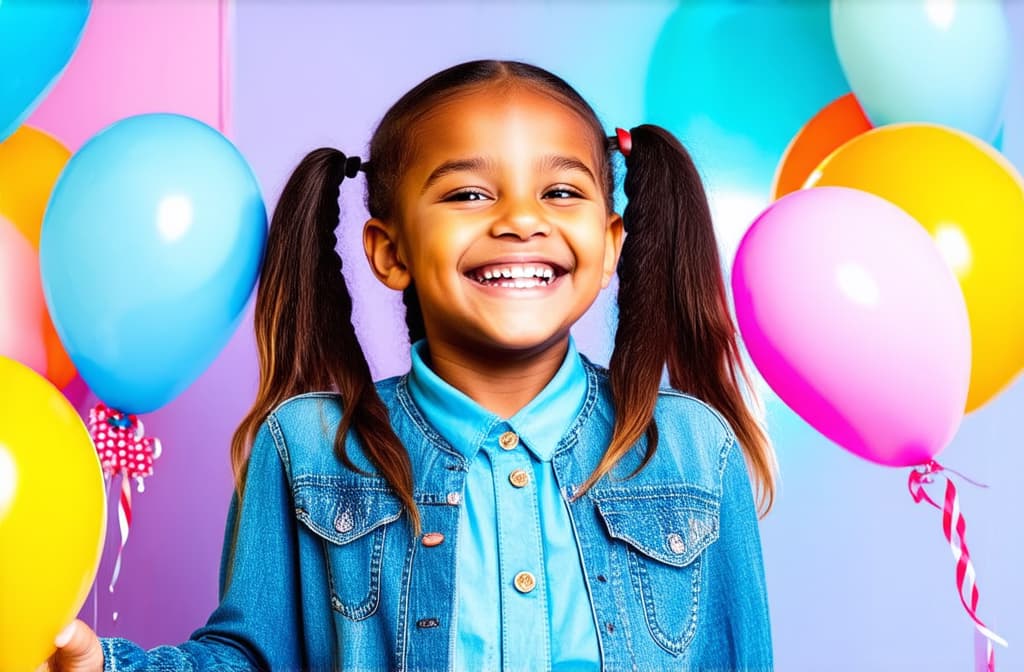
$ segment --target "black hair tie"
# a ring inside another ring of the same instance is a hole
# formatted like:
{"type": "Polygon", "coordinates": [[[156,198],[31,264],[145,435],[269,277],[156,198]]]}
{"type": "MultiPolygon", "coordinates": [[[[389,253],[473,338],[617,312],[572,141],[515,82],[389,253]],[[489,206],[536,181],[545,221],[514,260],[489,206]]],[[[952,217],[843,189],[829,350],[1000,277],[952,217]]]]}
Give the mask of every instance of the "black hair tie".
{"type": "MultiPolygon", "coordinates": [[[[344,173],[345,177],[350,178],[355,178],[360,169],[362,162],[359,156],[351,156],[345,158],[344,173]]],[[[343,153],[342,156],[346,156],[343,153]]]]}

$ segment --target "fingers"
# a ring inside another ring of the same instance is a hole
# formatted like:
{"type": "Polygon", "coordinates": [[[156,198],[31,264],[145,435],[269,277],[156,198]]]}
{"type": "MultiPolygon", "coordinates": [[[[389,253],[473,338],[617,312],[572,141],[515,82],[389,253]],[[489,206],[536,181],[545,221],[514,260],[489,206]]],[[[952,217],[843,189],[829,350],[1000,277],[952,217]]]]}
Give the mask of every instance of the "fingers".
{"type": "Polygon", "coordinates": [[[98,637],[85,623],[79,620],[75,620],[55,637],[55,644],[58,649],[50,662],[50,669],[54,672],[102,672],[103,666],[103,656],[98,637]]]}
{"type": "Polygon", "coordinates": [[[77,620],[71,623],[62,630],[55,638],[55,644],[58,649],[66,648],[71,641],[74,635],[77,631],[77,620]]]}

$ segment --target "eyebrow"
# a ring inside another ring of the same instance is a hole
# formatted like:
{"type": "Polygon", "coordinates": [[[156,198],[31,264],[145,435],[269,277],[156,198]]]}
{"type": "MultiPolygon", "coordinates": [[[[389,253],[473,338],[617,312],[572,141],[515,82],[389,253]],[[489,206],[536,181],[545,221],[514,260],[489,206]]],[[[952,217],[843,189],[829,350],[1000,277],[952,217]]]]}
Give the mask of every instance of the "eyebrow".
{"type": "Polygon", "coordinates": [[[537,166],[539,170],[544,171],[569,170],[575,170],[583,172],[590,180],[596,184],[597,180],[587,165],[577,158],[560,155],[548,155],[541,158],[538,162],[537,166]]]}
{"type": "Polygon", "coordinates": [[[466,159],[459,159],[446,161],[434,169],[427,178],[422,188],[421,193],[426,192],[429,188],[443,177],[452,173],[467,171],[477,171],[484,172],[493,170],[494,166],[494,162],[479,156],[466,159]]]}
{"type": "MultiPolygon", "coordinates": [[[[493,171],[495,165],[492,160],[482,157],[474,157],[470,158],[445,161],[433,170],[424,182],[421,193],[425,192],[434,184],[445,176],[453,173],[465,171],[478,171],[482,172],[493,171]]],[[[547,155],[537,160],[536,167],[539,171],[566,170],[574,170],[582,172],[596,185],[596,180],[591,170],[580,160],[572,157],[561,155],[547,155]]]]}

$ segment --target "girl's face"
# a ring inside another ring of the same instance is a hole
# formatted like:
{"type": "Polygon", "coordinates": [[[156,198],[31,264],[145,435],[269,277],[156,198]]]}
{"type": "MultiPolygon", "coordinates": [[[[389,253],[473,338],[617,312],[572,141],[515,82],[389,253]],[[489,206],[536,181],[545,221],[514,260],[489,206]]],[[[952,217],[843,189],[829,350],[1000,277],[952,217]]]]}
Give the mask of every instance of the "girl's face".
{"type": "Polygon", "coordinates": [[[364,229],[364,245],[375,274],[389,287],[401,291],[414,282],[432,348],[440,341],[458,350],[470,349],[478,353],[533,354],[564,342],[570,330],[614,274],[622,242],[622,217],[607,211],[591,130],[571,108],[527,86],[507,88],[487,87],[446,102],[416,124],[416,149],[399,183],[395,221],[369,220],[364,229]]]}

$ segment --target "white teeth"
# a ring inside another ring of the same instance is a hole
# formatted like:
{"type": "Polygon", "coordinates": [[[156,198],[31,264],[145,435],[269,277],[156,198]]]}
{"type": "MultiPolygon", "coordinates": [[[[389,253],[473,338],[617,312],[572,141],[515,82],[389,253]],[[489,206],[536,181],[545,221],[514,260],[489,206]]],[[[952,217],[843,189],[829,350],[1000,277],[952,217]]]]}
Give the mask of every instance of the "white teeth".
{"type": "Polygon", "coordinates": [[[516,288],[527,288],[548,285],[554,280],[555,272],[551,267],[538,265],[524,264],[515,266],[497,267],[490,267],[483,271],[478,271],[475,275],[476,281],[494,286],[516,288]]]}

